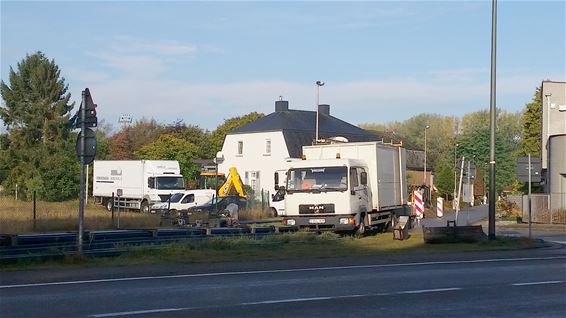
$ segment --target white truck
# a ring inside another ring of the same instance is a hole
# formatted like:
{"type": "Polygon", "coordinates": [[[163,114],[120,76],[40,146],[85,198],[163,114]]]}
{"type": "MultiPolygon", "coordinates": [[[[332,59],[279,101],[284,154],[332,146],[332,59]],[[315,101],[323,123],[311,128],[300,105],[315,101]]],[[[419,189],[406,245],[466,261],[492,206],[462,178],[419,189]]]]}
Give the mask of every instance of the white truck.
{"type": "Polygon", "coordinates": [[[172,194],[185,190],[184,181],[183,177],[180,173],[180,167],[178,161],[172,160],[95,160],[93,174],[93,195],[95,204],[104,204],[108,210],[112,210],[113,206],[117,205],[121,208],[130,209],[136,209],[142,212],[149,212],[152,204],[159,202],[165,202],[172,194]]]}
{"type": "Polygon", "coordinates": [[[303,147],[303,160],[292,163],[287,173],[285,204],[286,215],[283,222],[289,226],[318,231],[355,232],[357,236],[361,236],[369,229],[386,230],[396,216],[410,215],[407,202],[406,167],[406,152],[403,148],[376,142],[353,142],[307,146],[303,147]]]}

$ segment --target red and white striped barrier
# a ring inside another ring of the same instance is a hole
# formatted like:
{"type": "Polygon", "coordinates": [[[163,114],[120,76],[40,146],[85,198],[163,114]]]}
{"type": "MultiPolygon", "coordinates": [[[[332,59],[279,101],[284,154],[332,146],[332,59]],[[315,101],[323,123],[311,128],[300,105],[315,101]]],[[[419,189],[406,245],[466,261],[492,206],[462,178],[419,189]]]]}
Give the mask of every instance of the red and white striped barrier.
{"type": "Polygon", "coordinates": [[[442,216],[443,218],[443,210],[444,202],[444,198],[440,197],[438,197],[437,200],[437,217],[441,218],[442,216]]]}
{"type": "Polygon", "coordinates": [[[420,191],[416,190],[415,192],[414,190],[414,204],[416,213],[416,217],[421,220],[424,216],[424,208],[423,195],[420,191]]]}

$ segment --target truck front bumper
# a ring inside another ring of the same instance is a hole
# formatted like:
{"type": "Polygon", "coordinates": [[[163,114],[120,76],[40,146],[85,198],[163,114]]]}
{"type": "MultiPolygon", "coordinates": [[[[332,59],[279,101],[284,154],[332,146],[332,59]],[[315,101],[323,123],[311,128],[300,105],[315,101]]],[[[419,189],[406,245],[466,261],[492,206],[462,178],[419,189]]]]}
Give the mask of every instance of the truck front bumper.
{"type": "Polygon", "coordinates": [[[283,219],[284,226],[293,226],[302,229],[317,231],[335,231],[337,232],[346,231],[350,232],[356,229],[355,218],[351,215],[340,215],[326,216],[315,215],[311,216],[302,216],[292,217],[288,216],[283,219]]]}

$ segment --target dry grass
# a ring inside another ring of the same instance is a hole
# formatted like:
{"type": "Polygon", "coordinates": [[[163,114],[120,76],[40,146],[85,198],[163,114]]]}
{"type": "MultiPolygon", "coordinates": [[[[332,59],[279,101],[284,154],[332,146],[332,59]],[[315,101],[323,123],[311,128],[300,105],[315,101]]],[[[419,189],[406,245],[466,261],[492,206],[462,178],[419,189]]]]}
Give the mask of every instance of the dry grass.
{"type": "Polygon", "coordinates": [[[240,220],[256,220],[267,219],[275,217],[268,211],[263,211],[260,209],[251,209],[247,210],[241,210],[238,215],[240,220]]]}
{"type": "MultiPolygon", "coordinates": [[[[68,231],[74,231],[78,230],[78,219],[79,201],[51,202],[37,201],[36,206],[36,225],[34,229],[33,214],[33,203],[30,201],[17,201],[12,198],[4,197],[0,197],[0,233],[5,234],[15,234],[39,232],[68,231]]],[[[108,212],[101,206],[90,202],[85,206],[84,219],[84,228],[87,230],[98,230],[115,228],[112,224],[112,214],[108,212]]],[[[133,211],[121,212],[120,219],[120,228],[154,228],[158,227],[160,221],[159,216],[153,215],[143,214],[133,211]]],[[[117,219],[117,212],[115,216],[117,219]]]]}

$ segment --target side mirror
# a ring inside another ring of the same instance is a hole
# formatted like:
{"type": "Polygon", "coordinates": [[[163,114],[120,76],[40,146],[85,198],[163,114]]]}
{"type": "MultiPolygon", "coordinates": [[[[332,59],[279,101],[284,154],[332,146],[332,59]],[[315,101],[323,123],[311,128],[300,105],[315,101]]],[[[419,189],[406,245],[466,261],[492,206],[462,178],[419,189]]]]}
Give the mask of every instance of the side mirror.
{"type": "Polygon", "coordinates": [[[279,186],[278,190],[283,191],[281,192],[285,192],[286,189],[285,186],[279,186]]]}
{"type": "Polygon", "coordinates": [[[274,190],[277,191],[281,188],[280,187],[279,185],[275,185],[274,190]]]}
{"type": "Polygon", "coordinates": [[[362,172],[360,176],[360,183],[363,185],[367,185],[367,172],[362,172]]]}
{"type": "Polygon", "coordinates": [[[278,190],[279,178],[279,173],[277,172],[274,173],[274,178],[275,190],[278,190]]]}

